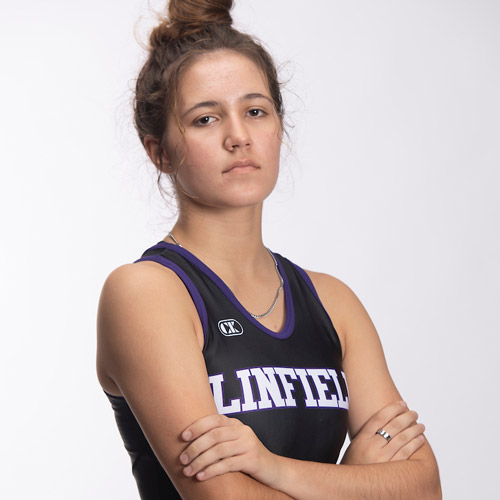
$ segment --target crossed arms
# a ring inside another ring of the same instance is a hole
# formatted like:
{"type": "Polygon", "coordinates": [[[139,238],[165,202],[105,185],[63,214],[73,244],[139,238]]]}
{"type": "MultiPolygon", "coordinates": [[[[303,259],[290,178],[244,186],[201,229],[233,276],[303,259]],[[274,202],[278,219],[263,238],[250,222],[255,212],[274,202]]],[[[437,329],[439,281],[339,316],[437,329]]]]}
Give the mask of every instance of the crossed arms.
{"type": "MultiPolygon", "coordinates": [[[[401,398],[388,372],[378,336],[368,315],[357,298],[343,283],[327,275],[309,273],[328,314],[334,319],[343,348],[343,368],[348,380],[350,397],[349,430],[352,442],[343,464],[337,465],[293,460],[266,453],[250,435],[243,448],[261,459],[251,460],[240,457],[240,465],[230,467],[210,479],[201,480],[193,475],[187,475],[180,457],[187,448],[200,445],[199,436],[183,439],[182,433],[193,425],[217,414],[202,354],[203,334],[197,312],[185,287],[173,272],[153,262],[141,262],[122,266],[111,273],[103,287],[98,312],[98,350],[97,363],[100,382],[107,392],[125,397],[160,462],[184,499],[279,499],[294,498],[298,500],[327,499],[398,499],[433,500],[441,498],[438,470],[429,443],[410,440],[417,451],[407,448],[408,458],[383,455],[380,443],[385,444],[383,438],[374,435],[373,427],[393,422],[381,409],[396,405],[401,398]],[[248,472],[248,463],[264,465],[248,472]],[[189,383],[184,382],[189,372],[189,383]],[[263,470],[272,472],[262,475],[263,470]]],[[[209,429],[228,427],[224,424],[209,429]]],[[[193,453],[194,459],[203,455],[193,453]]]]}

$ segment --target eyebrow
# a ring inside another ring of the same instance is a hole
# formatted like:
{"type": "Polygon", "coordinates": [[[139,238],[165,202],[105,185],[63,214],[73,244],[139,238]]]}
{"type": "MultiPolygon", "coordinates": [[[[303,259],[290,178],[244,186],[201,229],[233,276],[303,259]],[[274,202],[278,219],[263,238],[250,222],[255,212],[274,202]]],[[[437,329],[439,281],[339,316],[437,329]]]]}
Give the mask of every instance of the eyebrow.
{"type": "MultiPolygon", "coordinates": [[[[199,108],[206,107],[212,107],[210,108],[216,107],[221,104],[217,101],[204,101],[196,104],[191,107],[184,113],[183,112],[182,118],[183,118],[190,113],[195,110],[199,108]]],[[[268,101],[273,105],[272,99],[265,95],[260,93],[249,93],[239,98],[237,102],[241,102],[256,99],[264,99],[268,101]]]]}

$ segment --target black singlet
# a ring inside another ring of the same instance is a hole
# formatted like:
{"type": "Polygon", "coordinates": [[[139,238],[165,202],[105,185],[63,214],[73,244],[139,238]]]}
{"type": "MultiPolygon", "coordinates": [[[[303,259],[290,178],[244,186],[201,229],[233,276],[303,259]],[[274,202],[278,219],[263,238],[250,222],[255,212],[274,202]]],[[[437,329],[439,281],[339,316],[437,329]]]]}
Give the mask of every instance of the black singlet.
{"type": "MultiPolygon", "coordinates": [[[[248,313],[221,279],[190,252],[176,245],[162,241],[145,251],[138,261],[153,260],[173,270],[185,284],[197,309],[203,328],[205,340],[203,353],[215,402],[219,412],[238,419],[251,427],[262,442],[269,450],[279,455],[302,460],[335,463],[345,438],[347,429],[348,391],[341,363],[341,346],[334,327],[305,271],[278,254],[274,254],[284,281],[286,316],[285,324],[280,332],[273,332],[262,325],[248,313]]],[[[132,469],[142,500],[181,499],[151,448],[124,398],[107,394],[112,405],[119,430],[132,461],[132,469]]]]}

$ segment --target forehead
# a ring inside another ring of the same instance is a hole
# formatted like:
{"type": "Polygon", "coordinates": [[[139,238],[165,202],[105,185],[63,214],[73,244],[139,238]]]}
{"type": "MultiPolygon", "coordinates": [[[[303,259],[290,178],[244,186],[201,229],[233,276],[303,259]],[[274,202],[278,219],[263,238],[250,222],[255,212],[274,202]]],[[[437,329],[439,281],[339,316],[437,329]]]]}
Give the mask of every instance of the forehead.
{"type": "Polygon", "coordinates": [[[181,77],[179,84],[179,100],[182,108],[198,101],[213,100],[220,102],[225,101],[229,102],[237,100],[241,96],[253,93],[259,93],[271,97],[265,76],[261,69],[249,58],[241,54],[231,51],[219,51],[204,55],[188,67],[181,77]]]}

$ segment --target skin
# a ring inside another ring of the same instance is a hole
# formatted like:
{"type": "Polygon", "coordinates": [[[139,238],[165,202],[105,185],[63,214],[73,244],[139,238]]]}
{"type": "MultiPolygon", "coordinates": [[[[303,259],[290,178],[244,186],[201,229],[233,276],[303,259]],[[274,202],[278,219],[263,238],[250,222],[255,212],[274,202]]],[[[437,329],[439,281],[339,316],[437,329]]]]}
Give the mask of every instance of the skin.
{"type": "MultiPolygon", "coordinates": [[[[274,486],[279,476],[279,457],[269,452],[257,438],[251,428],[243,424],[237,418],[229,418],[222,415],[212,415],[197,421],[182,433],[182,439],[191,442],[180,456],[180,462],[185,465],[183,472],[188,476],[195,476],[199,480],[205,480],[232,471],[241,471],[270,486],[274,486]]],[[[423,432],[425,428],[422,424],[416,424],[417,414],[413,411],[409,411],[405,402],[399,401],[389,405],[378,412],[364,425],[362,430],[354,437],[342,459],[342,464],[374,464],[407,459],[425,443],[423,432]],[[379,436],[376,430],[382,428],[392,436],[389,440],[379,436]]]]}
{"type": "MultiPolygon", "coordinates": [[[[100,383],[108,393],[125,397],[155,453],[183,498],[227,499],[342,498],[381,498],[440,499],[439,477],[433,454],[427,442],[417,442],[423,429],[416,426],[416,415],[400,404],[401,398],[388,372],[379,339],[371,320],[356,296],[345,284],[326,274],[308,272],[327,312],[334,321],[343,349],[343,368],[348,380],[350,396],[349,431],[354,443],[343,465],[302,462],[271,455],[245,430],[237,429],[235,434],[246,436],[242,448],[262,458],[256,471],[244,473],[246,464],[205,481],[186,474],[179,456],[207,432],[196,431],[196,425],[218,418],[202,354],[203,332],[199,318],[189,293],[174,272],[154,262],[140,262],[119,267],[108,276],[101,293],[97,322],[98,343],[97,368],[100,383]],[[405,438],[388,443],[374,432],[382,424],[405,438]],[[187,440],[181,436],[191,425],[196,432],[187,440]],[[261,475],[269,463],[272,475],[261,475]],[[185,379],[185,373],[189,373],[189,385],[185,379]]],[[[281,123],[272,105],[265,78],[257,67],[243,56],[227,50],[204,56],[187,69],[180,82],[180,117],[184,135],[178,130],[172,117],[168,121],[167,148],[160,153],[170,175],[176,176],[180,208],[179,218],[172,231],[180,243],[209,266],[231,289],[248,310],[255,312],[265,311],[271,302],[279,282],[271,259],[262,241],[261,226],[263,201],[273,190],[278,175],[281,140],[281,123]],[[251,160],[253,166],[227,171],[238,160],[251,160]]],[[[285,305],[282,293],[274,311],[260,322],[270,329],[278,332],[285,322],[285,305]]],[[[157,158],[159,140],[149,137],[145,142],[150,158],[157,158]]],[[[237,427],[223,420],[208,429],[237,427]]]]}

